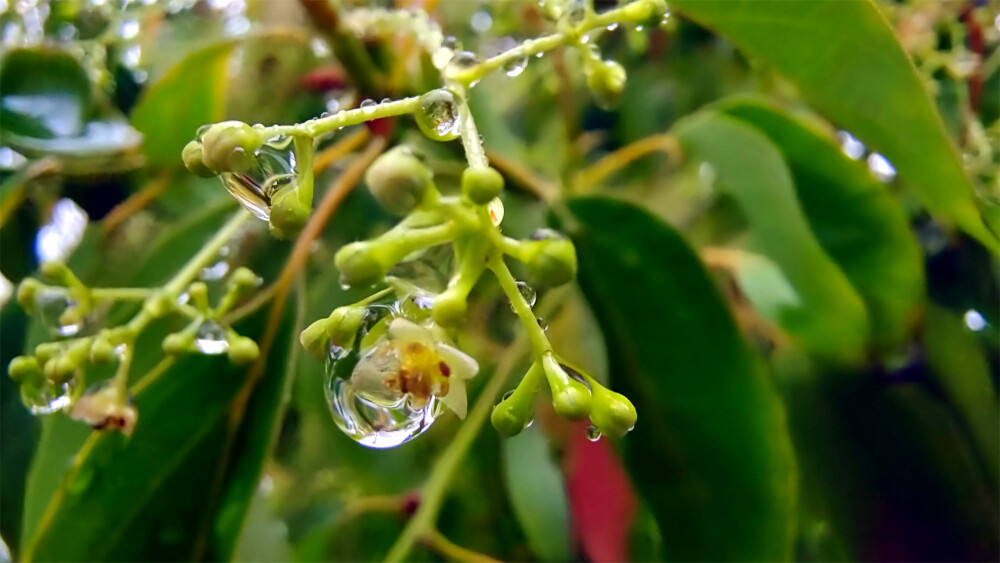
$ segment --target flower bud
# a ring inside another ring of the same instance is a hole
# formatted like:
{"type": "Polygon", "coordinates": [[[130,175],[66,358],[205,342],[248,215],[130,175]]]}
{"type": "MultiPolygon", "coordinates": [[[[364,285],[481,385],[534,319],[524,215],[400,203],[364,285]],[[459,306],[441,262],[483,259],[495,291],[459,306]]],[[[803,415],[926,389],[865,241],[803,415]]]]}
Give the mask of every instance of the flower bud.
{"type": "Polygon", "coordinates": [[[626,73],[622,65],[614,61],[595,61],[589,64],[586,77],[588,86],[598,107],[605,110],[613,109],[617,104],[625,87],[626,73]]]}
{"type": "Polygon", "coordinates": [[[314,322],[307,327],[300,333],[299,340],[303,348],[313,355],[319,357],[324,357],[328,350],[330,338],[328,327],[330,321],[327,317],[314,322]]]}
{"type": "Polygon", "coordinates": [[[365,179],[371,193],[382,207],[392,214],[400,216],[406,215],[420,203],[432,181],[431,171],[421,160],[416,157],[408,147],[399,146],[379,156],[367,170],[365,179]]]}
{"type": "Polygon", "coordinates": [[[524,430],[531,421],[532,415],[529,402],[527,408],[514,401],[512,396],[506,398],[496,405],[494,407],[491,414],[491,423],[496,430],[501,434],[509,437],[517,435],[524,430]]]}
{"type": "Polygon", "coordinates": [[[13,380],[19,382],[31,378],[41,377],[42,370],[37,359],[31,356],[18,356],[13,358],[8,366],[8,373],[13,380]]]}
{"type": "Polygon", "coordinates": [[[571,418],[582,418],[590,413],[592,399],[590,390],[581,382],[571,378],[563,368],[552,356],[548,355],[543,360],[543,368],[552,393],[554,410],[562,417],[571,418]]]}
{"type": "Polygon", "coordinates": [[[434,299],[432,310],[432,316],[436,324],[445,327],[449,327],[456,326],[464,320],[467,312],[467,295],[457,291],[446,291],[434,299]]]}
{"type": "Polygon", "coordinates": [[[500,194],[504,186],[504,181],[502,176],[495,168],[488,167],[469,167],[464,170],[461,180],[461,190],[473,203],[480,205],[488,203],[500,194]]]}
{"type": "Polygon", "coordinates": [[[61,352],[62,346],[58,343],[52,342],[48,342],[37,345],[34,351],[36,358],[43,364],[47,363],[61,352]]]}
{"type": "Polygon", "coordinates": [[[235,270],[229,280],[229,282],[233,288],[242,291],[256,288],[260,283],[260,279],[253,271],[246,267],[241,267],[235,270]]]}
{"type": "Polygon", "coordinates": [[[93,342],[90,348],[90,352],[89,356],[91,362],[96,364],[112,362],[115,358],[115,354],[114,347],[108,339],[99,335],[93,342]]]}
{"type": "Polygon", "coordinates": [[[386,269],[376,257],[373,246],[369,243],[361,241],[349,244],[342,247],[335,255],[335,265],[340,273],[342,282],[350,286],[372,285],[385,277],[386,269]]]}
{"type": "Polygon", "coordinates": [[[194,341],[194,336],[188,333],[179,332],[167,335],[162,342],[162,348],[164,352],[169,355],[175,356],[183,354],[189,351],[194,341]]]}
{"type": "Polygon", "coordinates": [[[200,142],[196,140],[188,143],[184,148],[182,152],[182,159],[185,166],[189,171],[198,176],[203,177],[212,177],[215,173],[203,162],[203,148],[200,142]]]}
{"type": "Polygon", "coordinates": [[[575,278],[577,270],[577,258],[574,246],[571,241],[564,239],[549,239],[531,243],[536,249],[525,264],[530,278],[536,284],[552,287],[561,285],[570,282],[575,278]]]}
{"type": "Polygon", "coordinates": [[[174,308],[174,302],[167,294],[159,294],[150,297],[144,304],[144,308],[148,314],[155,318],[160,318],[170,313],[174,308]]]}
{"type": "Polygon", "coordinates": [[[81,367],[77,361],[68,354],[63,355],[45,364],[45,374],[46,378],[57,384],[64,383],[72,379],[78,369],[81,367]]]}
{"type": "Polygon", "coordinates": [[[275,192],[271,197],[269,216],[269,230],[274,237],[283,240],[293,239],[300,233],[308,221],[312,210],[310,204],[302,203],[299,192],[300,186],[292,184],[284,187],[275,192]]]}
{"type": "Polygon", "coordinates": [[[253,339],[243,336],[239,336],[232,339],[229,343],[229,347],[227,352],[229,360],[235,364],[243,365],[248,364],[258,359],[260,353],[258,345],[253,339]]]}
{"type": "Polygon", "coordinates": [[[37,295],[42,286],[41,282],[33,278],[25,278],[19,285],[17,293],[17,300],[23,309],[30,311],[34,310],[37,295]]]}
{"type": "Polygon", "coordinates": [[[217,172],[238,171],[246,170],[252,160],[252,155],[263,143],[258,132],[246,123],[235,121],[227,121],[212,125],[201,138],[202,150],[202,161],[208,168],[217,172]]]}
{"type": "Polygon", "coordinates": [[[637,414],[634,406],[626,397],[618,393],[605,389],[601,389],[594,393],[590,415],[591,421],[603,434],[622,437],[633,428],[637,419],[637,414]]]}
{"type": "Polygon", "coordinates": [[[358,306],[345,306],[335,309],[330,315],[326,326],[330,342],[339,346],[346,347],[351,345],[354,341],[357,333],[367,314],[366,308],[358,306]]]}
{"type": "Polygon", "coordinates": [[[44,277],[55,282],[64,283],[66,282],[68,278],[72,279],[72,273],[67,265],[58,261],[46,261],[41,264],[39,270],[44,277]]]}

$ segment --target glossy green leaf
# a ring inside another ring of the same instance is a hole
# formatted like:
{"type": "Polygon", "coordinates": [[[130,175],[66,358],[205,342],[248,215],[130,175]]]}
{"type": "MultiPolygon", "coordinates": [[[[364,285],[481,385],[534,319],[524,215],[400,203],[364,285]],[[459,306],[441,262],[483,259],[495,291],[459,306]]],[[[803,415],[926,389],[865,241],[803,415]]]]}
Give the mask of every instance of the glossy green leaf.
{"type": "Polygon", "coordinates": [[[709,165],[715,176],[715,187],[736,199],[749,224],[749,250],[767,257],[788,281],[785,285],[772,283],[777,272],[760,260],[744,260],[738,275],[749,298],[763,314],[777,322],[810,352],[825,359],[841,362],[856,362],[862,357],[869,330],[864,304],[843,273],[819,245],[798,202],[791,174],[781,154],[772,142],[756,129],[735,118],[713,112],[702,112],[675,125],[676,134],[684,148],[709,165]]]}
{"type": "Polygon", "coordinates": [[[640,416],[635,428],[624,441],[627,462],[638,489],[658,521],[667,560],[784,560],[790,557],[796,509],[796,467],[782,408],[757,360],[752,355],[698,257],[673,229],[648,213],[626,203],[604,198],[585,198],[568,202],[573,221],[568,222],[580,258],[579,282],[602,327],[609,352],[613,388],[632,399],[640,416]]]}
{"type": "Polygon", "coordinates": [[[678,0],[670,6],[727,38],[753,56],[774,67],[798,86],[804,96],[817,108],[891,161],[902,178],[917,190],[932,215],[953,222],[995,252],[1000,252],[998,239],[986,229],[974,202],[972,186],[964,172],[958,151],[948,137],[930,96],[876,4],[870,0],[848,2],[767,0],[678,0]]]}
{"type": "Polygon", "coordinates": [[[64,51],[49,47],[18,49],[7,52],[0,61],[0,108],[4,112],[0,129],[6,135],[11,134],[42,139],[57,137],[73,137],[81,132],[92,111],[92,96],[90,82],[85,70],[75,57],[64,51]]]}
{"type": "Polygon", "coordinates": [[[224,115],[227,86],[227,71],[229,58],[236,43],[228,40],[189,55],[148,88],[139,100],[131,116],[132,125],[145,135],[144,152],[150,161],[161,166],[182,167],[181,153],[184,146],[195,137],[197,129],[203,125],[221,121],[224,115]]]}
{"type": "Polygon", "coordinates": [[[748,122],[768,136],[782,154],[794,179],[796,194],[812,230],[823,249],[839,266],[866,303],[872,326],[872,340],[885,350],[902,344],[909,336],[924,299],[925,285],[921,252],[903,210],[886,187],[877,181],[862,164],[847,157],[834,142],[832,135],[760,99],[735,100],[721,105],[720,111],[748,122]]]}
{"type": "Polygon", "coordinates": [[[503,441],[503,457],[506,488],[512,507],[533,552],[540,561],[565,561],[570,559],[569,516],[569,506],[562,473],[552,456],[546,436],[536,425],[517,436],[503,441]]]}

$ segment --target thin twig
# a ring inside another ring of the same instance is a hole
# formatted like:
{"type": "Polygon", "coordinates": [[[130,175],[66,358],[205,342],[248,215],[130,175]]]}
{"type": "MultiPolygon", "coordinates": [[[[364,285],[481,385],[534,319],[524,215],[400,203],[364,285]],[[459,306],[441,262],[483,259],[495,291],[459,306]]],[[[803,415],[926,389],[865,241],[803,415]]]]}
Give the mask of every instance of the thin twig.
{"type": "Polygon", "coordinates": [[[539,177],[536,173],[526,168],[517,162],[491,150],[487,150],[487,157],[493,167],[540,200],[546,202],[553,202],[558,196],[558,187],[552,183],[539,177]]]}
{"type": "Polygon", "coordinates": [[[323,171],[335,162],[359,148],[371,137],[368,128],[359,128],[337,142],[317,153],[314,159],[313,166],[314,173],[318,173],[323,171]]]}
{"type": "Polygon", "coordinates": [[[101,223],[102,232],[106,235],[114,231],[129,218],[165,193],[170,185],[172,177],[168,171],[157,176],[145,186],[112,209],[104,218],[101,223]]]}
{"type": "Polygon", "coordinates": [[[462,547],[452,542],[439,531],[436,528],[427,532],[422,539],[422,543],[428,547],[451,561],[455,561],[461,563],[498,563],[498,560],[481,553],[462,547]]]}
{"type": "Polygon", "coordinates": [[[671,159],[680,160],[681,150],[677,141],[671,134],[657,134],[643,138],[618,149],[579,172],[576,177],[575,186],[578,192],[585,193],[614,173],[641,157],[656,152],[662,152],[668,155],[671,159]]]}

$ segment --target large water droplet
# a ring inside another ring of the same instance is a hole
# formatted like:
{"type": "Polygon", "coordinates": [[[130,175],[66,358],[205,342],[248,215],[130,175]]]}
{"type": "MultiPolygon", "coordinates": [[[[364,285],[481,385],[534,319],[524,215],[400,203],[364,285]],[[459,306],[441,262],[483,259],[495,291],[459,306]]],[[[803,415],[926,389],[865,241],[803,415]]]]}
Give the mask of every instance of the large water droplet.
{"type": "Polygon", "coordinates": [[[378,104],[374,100],[370,99],[366,99],[361,102],[360,107],[363,113],[368,115],[373,114],[376,110],[378,104]]]}
{"type": "Polygon", "coordinates": [[[449,66],[459,70],[464,70],[472,67],[479,63],[480,61],[479,57],[474,53],[470,51],[457,51],[449,62],[449,66]]]}
{"type": "Polygon", "coordinates": [[[196,335],[195,346],[201,353],[208,355],[218,355],[226,353],[229,347],[225,329],[215,321],[207,320],[198,328],[196,335]]]}
{"type": "Polygon", "coordinates": [[[268,221],[271,207],[271,200],[277,191],[295,183],[296,175],[296,156],[291,137],[282,136],[271,139],[251,155],[243,172],[224,172],[220,177],[227,190],[238,200],[241,205],[261,220],[268,221]]]}
{"type": "Polygon", "coordinates": [[[529,307],[533,307],[537,298],[537,294],[533,287],[522,281],[517,281],[516,284],[518,291],[529,307]]]}
{"type": "Polygon", "coordinates": [[[503,69],[507,76],[512,77],[516,77],[523,73],[528,63],[529,59],[528,57],[519,57],[511,60],[504,65],[503,69]]]}
{"type": "Polygon", "coordinates": [[[43,287],[37,293],[35,299],[35,305],[42,323],[54,336],[72,336],[79,333],[83,325],[82,320],[72,311],[77,305],[76,301],[71,298],[67,289],[60,287],[43,287]]]}
{"type": "Polygon", "coordinates": [[[420,111],[415,114],[415,119],[422,132],[430,138],[437,141],[448,141],[457,138],[460,134],[458,108],[458,101],[454,93],[446,89],[437,89],[420,96],[420,111]]]}
{"type": "Polygon", "coordinates": [[[71,387],[69,383],[57,384],[44,379],[41,383],[29,382],[22,383],[20,391],[23,403],[33,415],[47,415],[61,410],[69,406],[71,399],[71,387]]]}
{"type": "Polygon", "coordinates": [[[592,425],[587,427],[586,432],[586,436],[589,441],[594,442],[598,441],[602,436],[601,431],[595,426],[592,425]]]}

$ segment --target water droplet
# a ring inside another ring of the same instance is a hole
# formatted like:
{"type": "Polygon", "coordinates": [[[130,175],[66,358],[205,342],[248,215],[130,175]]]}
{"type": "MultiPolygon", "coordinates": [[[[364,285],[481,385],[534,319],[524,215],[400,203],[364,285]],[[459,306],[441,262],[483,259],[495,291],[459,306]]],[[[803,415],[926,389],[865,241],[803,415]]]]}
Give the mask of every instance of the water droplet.
{"type": "Polygon", "coordinates": [[[969,309],[964,315],[963,320],[968,329],[976,332],[981,331],[988,325],[982,314],[975,310],[969,309]]]}
{"type": "Polygon", "coordinates": [[[414,116],[421,131],[430,138],[437,141],[448,141],[457,138],[460,134],[458,108],[458,100],[454,93],[446,89],[435,89],[425,94],[420,97],[420,111],[415,113],[414,116]]]}
{"type": "Polygon", "coordinates": [[[222,279],[229,272],[229,263],[225,260],[220,260],[212,265],[202,269],[199,275],[199,279],[206,281],[213,281],[222,279]]]}
{"type": "Polygon", "coordinates": [[[529,419],[525,425],[525,428],[530,428],[534,423],[534,419],[533,417],[529,419]]]}
{"type": "Polygon", "coordinates": [[[617,23],[612,23],[607,26],[607,31],[615,31],[619,26],[619,24],[617,23]]]}
{"type": "Polygon", "coordinates": [[[668,10],[663,13],[659,26],[664,29],[669,27],[672,23],[671,12],[668,10]]]}
{"type": "Polygon", "coordinates": [[[484,11],[479,11],[472,15],[470,23],[471,28],[477,33],[482,34],[489,30],[493,24],[493,20],[490,14],[484,11]]]}
{"type": "Polygon", "coordinates": [[[565,236],[558,231],[547,228],[541,228],[535,230],[530,236],[530,240],[564,240],[565,236]]]}
{"type": "Polygon", "coordinates": [[[588,44],[589,43],[591,39],[591,35],[589,34],[585,34],[580,37],[580,42],[584,44],[588,44]]]}
{"type": "Polygon", "coordinates": [[[540,317],[536,317],[536,321],[538,325],[542,330],[543,332],[547,332],[547,331],[549,327],[547,321],[540,317]]]}
{"type": "Polygon", "coordinates": [[[316,58],[325,58],[330,56],[332,52],[331,48],[328,42],[320,38],[313,38],[310,42],[310,47],[313,53],[316,58]]]}
{"type": "Polygon", "coordinates": [[[502,397],[501,402],[506,400],[513,396],[514,392],[513,390],[507,390],[502,397]]]}
{"type": "Polygon", "coordinates": [[[537,294],[533,287],[522,281],[517,281],[516,283],[518,290],[522,297],[527,303],[529,307],[533,307],[537,298],[537,294]]]}
{"type": "Polygon", "coordinates": [[[445,68],[454,56],[454,52],[451,48],[443,47],[433,53],[432,58],[432,63],[436,68],[440,70],[445,68]]]}
{"type": "Polygon", "coordinates": [[[535,54],[535,57],[539,59],[543,58],[543,57],[545,53],[543,50],[543,52],[539,52],[535,54]]]}
{"type": "Polygon", "coordinates": [[[867,159],[867,163],[870,171],[877,179],[885,183],[891,182],[896,176],[896,171],[893,165],[883,156],[877,153],[870,153],[867,159]]]}
{"type": "Polygon", "coordinates": [[[76,312],[77,302],[71,298],[66,288],[46,286],[38,290],[35,299],[35,306],[42,323],[53,335],[66,337],[78,334],[83,326],[82,320],[76,312]]]}
{"type": "Polygon", "coordinates": [[[386,97],[380,101],[380,105],[382,105],[390,103],[392,101],[390,98],[386,97]]]}
{"type": "Polygon", "coordinates": [[[134,19],[128,19],[121,22],[119,29],[119,34],[122,39],[132,39],[138,36],[140,29],[139,22],[134,19]]]}
{"type": "Polygon", "coordinates": [[[640,25],[636,25],[635,28],[636,31],[639,32],[643,31],[644,27],[645,26],[640,25]]]}
{"type": "Polygon", "coordinates": [[[478,56],[474,53],[470,51],[457,51],[449,62],[449,66],[456,68],[454,69],[462,70],[470,68],[474,66],[480,62],[478,56]]]}
{"type": "Polygon", "coordinates": [[[225,329],[215,321],[207,320],[198,328],[196,335],[195,346],[201,353],[208,355],[218,355],[226,353],[229,347],[225,329]]]}
{"type": "Polygon", "coordinates": [[[238,200],[241,205],[261,220],[269,220],[271,200],[276,192],[288,186],[294,185],[296,176],[296,157],[291,137],[274,137],[263,145],[252,155],[242,172],[228,172],[219,176],[228,191],[238,200]]]}
{"type": "Polygon", "coordinates": [[[849,157],[852,159],[857,160],[863,157],[866,151],[865,145],[847,131],[838,131],[837,136],[840,143],[842,151],[849,157]]]}
{"type": "Polygon", "coordinates": [[[370,99],[366,99],[361,102],[360,107],[363,113],[370,115],[376,111],[377,104],[374,100],[370,99]]]}
{"type": "Polygon", "coordinates": [[[586,436],[589,441],[594,442],[598,441],[602,436],[601,431],[595,426],[592,425],[587,427],[586,432],[586,436]]]}
{"type": "Polygon", "coordinates": [[[441,46],[448,49],[455,50],[459,48],[459,42],[455,36],[445,36],[442,41],[441,46]]]}
{"type": "Polygon", "coordinates": [[[576,27],[582,24],[586,17],[586,6],[584,0],[570,0],[562,15],[562,19],[568,26],[576,27]]]}
{"type": "Polygon", "coordinates": [[[29,382],[22,383],[20,388],[22,400],[24,404],[33,415],[47,415],[64,409],[71,403],[71,385],[67,383],[57,384],[44,379],[41,383],[29,382]]]}
{"type": "Polygon", "coordinates": [[[491,221],[494,226],[498,226],[502,223],[504,216],[504,206],[501,200],[497,197],[492,200],[487,206],[487,210],[491,221]]]}
{"type": "Polygon", "coordinates": [[[504,65],[503,69],[507,76],[512,77],[516,77],[523,73],[528,63],[529,59],[528,57],[519,57],[511,60],[504,65]]]}
{"type": "Polygon", "coordinates": [[[332,114],[337,113],[340,109],[340,103],[338,99],[334,97],[327,100],[325,106],[328,113],[324,113],[323,117],[327,117],[332,114]]]}

